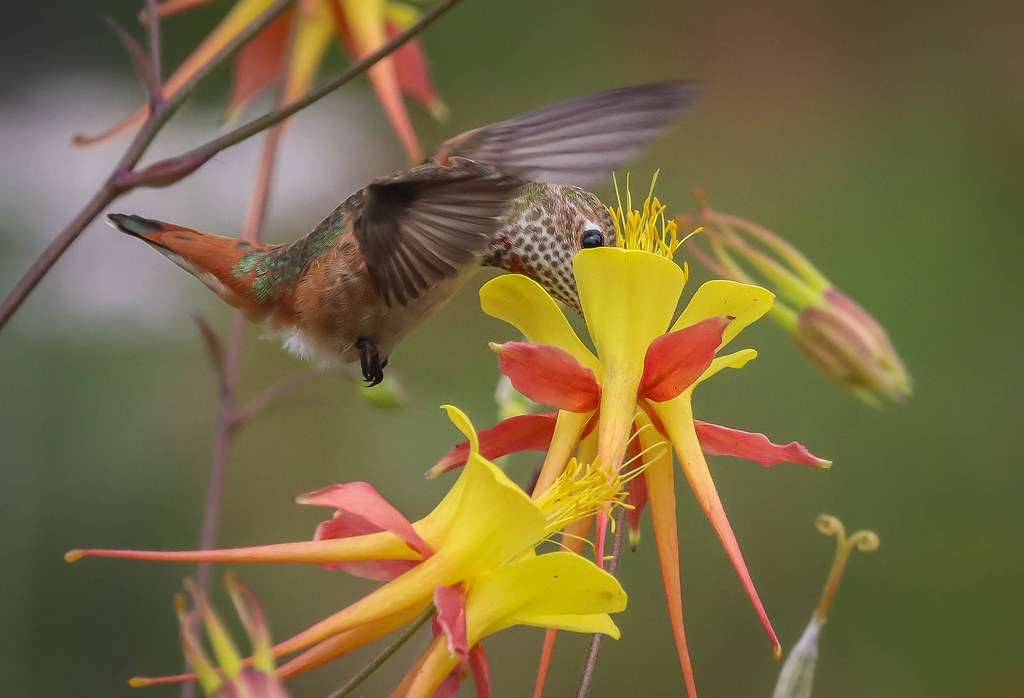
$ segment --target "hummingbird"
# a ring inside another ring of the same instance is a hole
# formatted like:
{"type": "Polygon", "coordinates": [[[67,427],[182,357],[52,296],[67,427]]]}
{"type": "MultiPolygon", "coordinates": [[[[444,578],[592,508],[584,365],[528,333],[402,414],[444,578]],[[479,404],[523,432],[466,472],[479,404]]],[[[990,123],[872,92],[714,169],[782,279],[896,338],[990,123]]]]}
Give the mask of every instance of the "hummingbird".
{"type": "Polygon", "coordinates": [[[664,82],[620,88],[558,103],[503,122],[468,131],[446,141],[421,164],[377,180],[349,196],[310,233],[289,244],[259,244],[133,215],[110,213],[106,221],[119,230],[142,240],[197,278],[251,321],[268,324],[290,352],[328,365],[359,362],[363,378],[370,386],[380,383],[394,346],[422,321],[436,312],[481,265],[530,276],[566,306],[581,312],[571,263],[578,250],[616,244],[611,214],[595,195],[581,188],[607,179],[614,167],[630,159],[696,103],[697,90],[687,82],[664,82]]]}

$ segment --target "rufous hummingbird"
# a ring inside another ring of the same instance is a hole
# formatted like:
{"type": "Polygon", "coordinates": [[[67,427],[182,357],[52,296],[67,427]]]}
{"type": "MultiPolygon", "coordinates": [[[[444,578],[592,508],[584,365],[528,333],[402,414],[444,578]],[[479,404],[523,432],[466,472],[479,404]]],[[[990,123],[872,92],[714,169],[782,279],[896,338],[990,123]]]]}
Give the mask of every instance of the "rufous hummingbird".
{"type": "Polygon", "coordinates": [[[670,82],[619,88],[552,105],[514,119],[469,131],[447,141],[421,165],[377,180],[351,195],[310,233],[290,244],[262,245],[131,215],[109,214],[109,224],[144,241],[196,277],[252,321],[268,323],[292,353],[330,363],[359,361],[363,377],[372,386],[380,382],[392,349],[413,327],[438,310],[477,267],[487,265],[530,276],[561,302],[580,312],[571,260],[580,249],[616,244],[611,215],[597,197],[579,187],[607,180],[613,167],[630,159],[696,102],[696,90],[688,83],[670,82]]]}

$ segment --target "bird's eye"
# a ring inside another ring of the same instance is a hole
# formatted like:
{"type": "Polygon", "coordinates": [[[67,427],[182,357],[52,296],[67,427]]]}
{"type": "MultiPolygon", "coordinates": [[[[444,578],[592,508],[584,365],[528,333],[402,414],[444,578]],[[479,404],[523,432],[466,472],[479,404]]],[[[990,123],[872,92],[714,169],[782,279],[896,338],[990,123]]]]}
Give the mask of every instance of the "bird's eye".
{"type": "Polygon", "coordinates": [[[582,234],[580,241],[582,248],[594,248],[602,246],[604,242],[604,235],[599,230],[589,229],[582,234]]]}

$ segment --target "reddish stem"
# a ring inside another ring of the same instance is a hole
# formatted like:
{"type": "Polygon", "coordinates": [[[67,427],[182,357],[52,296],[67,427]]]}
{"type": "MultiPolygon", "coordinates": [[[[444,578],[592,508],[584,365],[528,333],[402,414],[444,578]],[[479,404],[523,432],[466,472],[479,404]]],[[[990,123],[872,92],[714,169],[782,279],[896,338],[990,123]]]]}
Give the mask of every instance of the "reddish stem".
{"type": "MultiPolygon", "coordinates": [[[[576,698],[584,698],[588,693],[596,667],[597,659],[604,635],[596,632],[591,638],[582,674],[577,689],[576,698]]],[[[615,514],[615,530],[612,540],[611,558],[606,569],[609,574],[616,576],[621,558],[624,536],[627,527],[626,512],[624,506],[617,506],[615,514]]]]}

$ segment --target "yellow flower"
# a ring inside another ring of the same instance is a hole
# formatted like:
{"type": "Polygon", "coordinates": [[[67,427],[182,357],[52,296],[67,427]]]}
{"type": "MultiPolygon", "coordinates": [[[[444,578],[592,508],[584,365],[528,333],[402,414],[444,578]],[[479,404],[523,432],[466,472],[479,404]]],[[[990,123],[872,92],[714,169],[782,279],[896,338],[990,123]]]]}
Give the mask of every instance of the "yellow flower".
{"type": "Polygon", "coordinates": [[[521,624],[619,636],[618,630],[607,614],[624,610],[627,597],[616,579],[577,554],[561,551],[537,555],[534,548],[567,523],[566,511],[571,509],[584,518],[595,514],[597,504],[620,496],[621,482],[606,476],[565,477],[559,480],[560,495],[535,503],[496,466],[479,455],[475,430],[462,412],[448,406],[449,417],[474,445],[463,472],[447,495],[427,517],[410,524],[366,483],[333,486],[298,498],[299,503],[333,506],[345,515],[319,526],[319,540],[213,551],[163,552],[103,550],[73,550],[65,557],[71,562],[87,555],[158,560],[240,562],[312,562],[332,566],[353,566],[350,571],[390,581],[365,597],[274,647],[275,656],[306,650],[279,668],[279,675],[286,678],[319,665],[374,640],[411,621],[434,602],[445,615],[462,619],[429,649],[404,686],[403,696],[429,696],[465,658],[449,647],[474,648],[483,637],[511,625],[521,624]],[[342,527],[351,525],[375,532],[347,536],[342,527]],[[377,562],[372,569],[357,566],[377,562]]]}
{"type": "MultiPolygon", "coordinates": [[[[496,346],[503,371],[526,397],[561,408],[547,438],[547,452],[535,493],[540,494],[556,479],[597,419],[594,454],[581,447],[584,461],[592,456],[616,470],[621,466],[631,434],[636,433],[649,461],[645,474],[669,607],[683,670],[692,695],[693,687],[682,622],[674,493],[670,451],[674,451],[692,488],[721,541],[778,654],[781,650],[755,589],[704,458],[704,451],[746,456],[767,465],[788,460],[819,466],[829,465],[796,443],[778,447],[763,436],[694,421],[690,402],[695,386],[725,368],[739,368],[757,355],[751,348],[718,356],[714,354],[770,309],[774,295],[760,287],[729,281],[711,281],[701,286],[681,314],[673,320],[688,273],[670,258],[678,244],[674,224],[664,220],[664,206],[650,195],[640,211],[621,206],[613,211],[620,247],[583,250],[575,256],[574,269],[583,315],[597,354],[581,342],[552,298],[538,285],[524,276],[504,275],[489,282],[479,291],[484,311],[517,327],[530,342],[496,346]]],[[[483,451],[492,457],[514,449],[516,441],[538,443],[537,433],[510,435],[500,426],[487,431],[483,451]],[[499,450],[486,442],[494,435],[502,438],[499,450]]],[[[540,415],[520,417],[515,429],[529,422],[545,427],[540,415]]]]}

